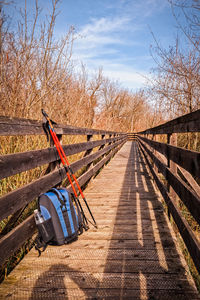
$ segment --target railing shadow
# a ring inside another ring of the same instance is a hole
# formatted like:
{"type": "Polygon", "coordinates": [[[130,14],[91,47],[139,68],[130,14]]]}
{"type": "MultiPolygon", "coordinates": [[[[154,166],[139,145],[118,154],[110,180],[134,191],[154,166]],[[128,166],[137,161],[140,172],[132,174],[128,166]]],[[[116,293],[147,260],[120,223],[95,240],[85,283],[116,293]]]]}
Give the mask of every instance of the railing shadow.
{"type": "Polygon", "coordinates": [[[187,280],[181,281],[177,279],[178,275],[184,274],[185,270],[182,265],[171,234],[166,222],[165,216],[160,202],[151,181],[142,157],[138,150],[136,142],[132,142],[130,153],[127,153],[127,165],[123,182],[112,235],[109,247],[103,276],[98,278],[93,276],[90,272],[80,272],[67,266],[67,264],[55,264],[51,266],[49,270],[41,275],[38,279],[33,289],[30,299],[65,299],[72,298],[81,299],[76,287],[79,287],[83,293],[82,299],[97,299],[101,298],[120,299],[146,299],[151,300],[162,299],[192,299],[183,294],[183,290],[191,291],[191,288],[187,280]],[[74,288],[67,289],[67,276],[74,284],[74,288]]]}

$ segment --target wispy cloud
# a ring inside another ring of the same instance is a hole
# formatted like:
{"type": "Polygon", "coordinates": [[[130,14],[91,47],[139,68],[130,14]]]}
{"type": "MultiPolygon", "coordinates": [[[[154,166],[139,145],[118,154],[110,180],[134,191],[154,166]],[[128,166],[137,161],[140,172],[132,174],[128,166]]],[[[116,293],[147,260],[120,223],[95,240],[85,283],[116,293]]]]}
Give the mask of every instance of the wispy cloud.
{"type": "Polygon", "coordinates": [[[130,21],[130,18],[126,17],[120,18],[107,18],[103,17],[99,19],[91,19],[91,22],[85,26],[83,28],[80,32],[80,34],[85,35],[95,34],[108,33],[115,31],[118,29],[122,30],[122,27],[130,21]]]}
{"type": "Polygon", "coordinates": [[[124,42],[123,38],[121,36],[121,32],[126,29],[123,29],[125,25],[129,23],[130,19],[126,17],[120,19],[118,18],[107,18],[103,17],[99,19],[91,19],[90,23],[89,23],[82,27],[80,31],[77,34],[77,48],[82,49],[92,49],[96,47],[102,47],[110,45],[123,44],[124,42]]]}
{"type": "Polygon", "coordinates": [[[123,85],[133,89],[140,88],[145,82],[145,78],[148,74],[143,67],[139,68],[138,63],[139,60],[141,65],[148,64],[149,55],[143,53],[144,45],[146,41],[143,40],[144,31],[147,30],[147,25],[146,20],[163,9],[166,5],[163,0],[142,0],[138,1],[128,0],[110,0],[108,4],[105,5],[109,11],[109,14],[102,16],[90,18],[88,23],[81,27],[77,34],[77,38],[74,49],[74,59],[81,61],[91,70],[98,69],[98,67],[102,67],[105,75],[115,80],[121,81],[123,85]],[[138,53],[139,45],[142,52],[138,53]]]}
{"type": "Polygon", "coordinates": [[[123,65],[121,65],[121,69],[115,70],[112,69],[112,68],[105,70],[104,69],[104,74],[111,79],[119,81],[125,88],[133,89],[133,90],[141,88],[141,86],[144,86],[146,82],[146,78],[144,78],[149,76],[149,74],[147,72],[135,70],[130,68],[130,69],[127,68],[123,65]]]}

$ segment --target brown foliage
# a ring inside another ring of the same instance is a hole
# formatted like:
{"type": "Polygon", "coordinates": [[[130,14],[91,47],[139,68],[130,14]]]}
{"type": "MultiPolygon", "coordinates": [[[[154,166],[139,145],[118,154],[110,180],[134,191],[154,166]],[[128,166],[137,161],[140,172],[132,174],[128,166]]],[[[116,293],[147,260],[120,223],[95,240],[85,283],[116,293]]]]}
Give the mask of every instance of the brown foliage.
{"type": "Polygon", "coordinates": [[[76,73],[72,63],[72,59],[74,36],[74,28],[70,27],[64,38],[56,39],[54,33],[57,15],[57,8],[60,0],[53,0],[50,14],[45,22],[41,23],[40,18],[40,9],[37,0],[35,0],[35,5],[34,20],[29,20],[26,7],[26,2],[19,21],[18,31],[14,32],[6,29],[6,19],[4,23],[1,15],[1,24],[0,29],[1,35],[0,42],[1,46],[0,53],[0,100],[1,98],[0,114],[13,117],[21,117],[33,119],[41,119],[41,108],[47,110],[52,119],[59,123],[66,123],[73,125],[84,127],[96,127],[121,131],[132,131],[144,129],[152,123],[153,114],[150,109],[143,91],[133,93],[120,87],[119,83],[111,81],[104,77],[101,69],[90,77],[83,65],[78,74],[76,73]]]}

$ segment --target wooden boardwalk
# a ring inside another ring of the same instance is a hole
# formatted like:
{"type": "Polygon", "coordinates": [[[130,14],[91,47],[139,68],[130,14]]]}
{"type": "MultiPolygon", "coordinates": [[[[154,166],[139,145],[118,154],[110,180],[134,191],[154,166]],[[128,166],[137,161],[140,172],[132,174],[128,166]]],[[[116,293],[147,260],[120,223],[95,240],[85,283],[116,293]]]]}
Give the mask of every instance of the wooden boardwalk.
{"type": "Polygon", "coordinates": [[[90,230],[81,235],[77,241],[68,245],[57,247],[49,246],[40,258],[34,248],[30,252],[0,286],[0,299],[114,299],[146,299],[150,300],[163,299],[200,299],[190,276],[185,262],[178,248],[175,236],[163,211],[161,202],[148,173],[142,157],[139,153],[135,142],[127,142],[111,161],[87,188],[85,194],[99,226],[98,231],[90,225],[90,230]]]}

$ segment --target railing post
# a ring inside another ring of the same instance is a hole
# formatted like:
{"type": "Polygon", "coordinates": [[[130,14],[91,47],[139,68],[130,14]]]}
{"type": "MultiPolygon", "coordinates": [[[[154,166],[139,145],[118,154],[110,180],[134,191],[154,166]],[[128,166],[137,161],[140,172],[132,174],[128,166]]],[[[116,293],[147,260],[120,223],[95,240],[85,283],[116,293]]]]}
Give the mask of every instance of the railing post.
{"type": "MultiPolygon", "coordinates": [[[[56,149],[54,145],[54,143],[51,137],[50,138],[50,147],[54,147],[55,149],[55,161],[54,161],[50,163],[49,164],[46,170],[45,171],[45,175],[55,170],[55,169],[60,167],[61,161],[58,154],[56,149]]],[[[57,134],[58,139],[62,145],[62,134],[57,134]]]]}
{"type": "MultiPolygon", "coordinates": [[[[169,154],[167,154],[167,165],[169,169],[170,167],[171,172],[176,175],[177,173],[177,166],[175,162],[174,164],[174,162],[170,160],[169,154]]],[[[167,143],[174,146],[177,146],[177,134],[175,133],[171,134],[167,134],[167,143]]],[[[174,200],[176,203],[176,194],[172,187],[167,183],[167,188],[170,195],[170,198],[174,200]]],[[[168,214],[169,216],[169,213],[168,214]]]]}
{"type": "MultiPolygon", "coordinates": [[[[86,152],[85,152],[83,157],[87,156],[88,155],[92,152],[93,148],[86,150],[86,152]]],[[[87,142],[88,142],[92,139],[93,135],[87,135],[87,142]]]]}
{"type": "MultiPolygon", "coordinates": [[[[158,173],[158,169],[154,162],[153,163],[153,167],[156,173],[158,173]]],[[[157,135],[155,134],[153,134],[152,139],[153,141],[157,141],[157,135]]],[[[157,151],[154,149],[153,152],[154,155],[156,156],[157,151]]]]}
{"type": "MultiPolygon", "coordinates": [[[[87,150],[86,151],[83,156],[84,157],[88,156],[91,152],[92,152],[93,148],[91,148],[87,150]]],[[[93,136],[94,135],[87,135],[87,142],[91,141],[91,140],[93,136]]],[[[92,163],[89,163],[86,167],[86,171],[89,169],[92,163]]]]}
{"type": "MultiPolygon", "coordinates": [[[[105,146],[105,144],[104,144],[100,146],[98,150],[98,151],[104,148],[105,146]]],[[[102,141],[105,137],[105,134],[104,134],[102,135],[101,136],[102,141]]]]}
{"type": "MultiPolygon", "coordinates": [[[[109,138],[111,138],[112,136],[112,134],[109,134],[109,138]]],[[[107,144],[109,145],[113,143],[111,142],[109,143],[107,144]]],[[[115,138],[115,134],[113,134],[113,138],[114,136],[115,138]]]]}

